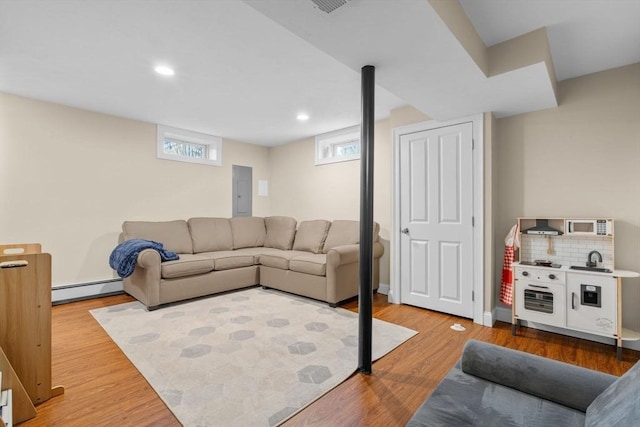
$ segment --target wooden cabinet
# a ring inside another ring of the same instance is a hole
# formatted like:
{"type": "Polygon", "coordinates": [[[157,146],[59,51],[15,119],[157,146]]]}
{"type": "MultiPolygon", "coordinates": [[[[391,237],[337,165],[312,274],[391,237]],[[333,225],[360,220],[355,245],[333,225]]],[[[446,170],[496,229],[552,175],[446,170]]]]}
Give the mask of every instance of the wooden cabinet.
{"type": "Polygon", "coordinates": [[[27,393],[4,353],[0,347],[0,370],[2,373],[2,384],[0,384],[0,390],[12,390],[12,404],[13,414],[12,419],[15,424],[28,420],[36,416],[36,410],[27,393]]]}
{"type": "Polygon", "coordinates": [[[614,253],[614,220],[609,218],[590,218],[584,219],[560,218],[521,217],[517,219],[520,242],[515,270],[514,298],[512,310],[512,330],[514,334],[519,321],[523,320],[613,338],[616,342],[619,358],[623,340],[640,340],[640,333],[622,327],[622,278],[639,276],[637,272],[615,270],[614,253]]]}
{"type": "MultiPolygon", "coordinates": [[[[0,344],[6,364],[15,374],[15,384],[23,388],[32,404],[38,404],[64,392],[63,387],[52,387],[51,380],[51,255],[44,253],[39,253],[40,247],[36,244],[28,245],[8,245],[0,246],[0,344]],[[23,253],[12,255],[6,255],[20,249],[23,253]]],[[[14,395],[14,409],[24,406],[19,395],[14,395]]],[[[15,422],[23,421],[20,414],[14,413],[15,422]]]]}
{"type": "Polygon", "coordinates": [[[567,312],[566,324],[567,328],[608,337],[616,337],[618,332],[617,321],[617,297],[616,278],[608,276],[574,273],[567,273],[567,312]]]}
{"type": "Polygon", "coordinates": [[[640,340],[639,332],[622,327],[622,279],[640,276],[636,271],[615,270],[610,273],[586,273],[570,270],[566,266],[548,267],[525,265],[516,262],[514,267],[515,281],[512,310],[512,335],[516,334],[517,327],[521,321],[526,321],[611,338],[615,341],[619,361],[622,354],[622,342],[640,340]]]}

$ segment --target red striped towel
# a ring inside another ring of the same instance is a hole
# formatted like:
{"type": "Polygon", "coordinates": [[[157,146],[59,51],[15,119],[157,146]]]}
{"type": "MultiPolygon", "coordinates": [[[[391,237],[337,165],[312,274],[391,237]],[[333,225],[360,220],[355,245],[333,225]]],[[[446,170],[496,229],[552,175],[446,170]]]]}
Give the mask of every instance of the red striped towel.
{"type": "Polygon", "coordinates": [[[513,297],[514,275],[512,263],[514,262],[515,252],[519,248],[518,225],[514,225],[505,239],[505,247],[503,264],[502,279],[500,293],[500,302],[510,306],[513,304],[513,297]]]}

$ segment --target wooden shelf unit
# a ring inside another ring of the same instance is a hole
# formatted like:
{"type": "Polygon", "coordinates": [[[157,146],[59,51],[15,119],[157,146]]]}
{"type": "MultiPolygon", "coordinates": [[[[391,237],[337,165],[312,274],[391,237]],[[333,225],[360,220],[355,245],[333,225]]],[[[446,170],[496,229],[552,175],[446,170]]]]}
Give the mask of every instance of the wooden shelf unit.
{"type": "Polygon", "coordinates": [[[3,390],[11,389],[13,394],[13,403],[12,407],[13,413],[13,420],[15,424],[22,422],[35,417],[36,415],[36,409],[30,398],[1,348],[0,349],[0,371],[2,371],[2,384],[0,385],[0,389],[3,390]]]}
{"type": "MultiPolygon", "coordinates": [[[[537,217],[518,217],[519,232],[523,233],[528,229],[536,226],[540,220],[547,221],[548,226],[563,233],[559,236],[554,237],[572,237],[572,233],[569,229],[568,223],[572,221],[578,221],[582,220],[589,221],[610,221],[613,223],[613,218],[571,218],[543,217],[539,216],[537,217]]],[[[592,237],[603,238],[612,238],[614,233],[613,228],[610,235],[595,235],[592,237]]],[[[579,233],[573,232],[573,237],[581,234],[579,233]]]]}
{"type": "MultiPolygon", "coordinates": [[[[2,354],[1,366],[11,372],[12,389],[16,390],[22,388],[28,397],[32,407],[64,392],[63,386],[52,387],[51,382],[51,258],[50,254],[40,252],[40,244],[14,244],[12,245],[0,245],[0,350],[2,354]]],[[[22,393],[14,391],[14,422],[20,422],[34,416],[22,393]]]]}
{"type": "MultiPolygon", "coordinates": [[[[583,218],[571,218],[543,217],[540,216],[536,217],[517,217],[518,231],[522,245],[518,251],[515,260],[519,262],[531,262],[535,259],[523,259],[523,251],[521,250],[525,239],[547,238],[550,239],[549,246],[551,248],[556,238],[558,242],[576,241],[577,242],[587,239],[602,243],[611,253],[610,268],[615,269],[615,248],[613,219],[609,218],[588,218],[587,221],[595,221],[600,220],[611,221],[612,225],[611,235],[589,235],[582,233],[573,233],[569,232],[568,222],[578,220],[586,220],[583,218]],[[549,227],[556,230],[562,234],[556,235],[529,234],[525,231],[540,224],[539,221],[546,221],[549,227]]],[[[586,260],[586,255],[585,258],[579,261],[575,260],[578,265],[583,265],[586,260]]]]}

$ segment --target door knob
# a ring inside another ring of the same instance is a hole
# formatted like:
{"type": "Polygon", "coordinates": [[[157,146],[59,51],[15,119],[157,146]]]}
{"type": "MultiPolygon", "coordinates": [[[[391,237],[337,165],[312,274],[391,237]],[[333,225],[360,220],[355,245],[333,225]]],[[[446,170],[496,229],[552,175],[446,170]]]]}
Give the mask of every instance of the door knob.
{"type": "Polygon", "coordinates": [[[409,234],[409,229],[407,228],[402,228],[401,231],[404,234],[409,234]]]}

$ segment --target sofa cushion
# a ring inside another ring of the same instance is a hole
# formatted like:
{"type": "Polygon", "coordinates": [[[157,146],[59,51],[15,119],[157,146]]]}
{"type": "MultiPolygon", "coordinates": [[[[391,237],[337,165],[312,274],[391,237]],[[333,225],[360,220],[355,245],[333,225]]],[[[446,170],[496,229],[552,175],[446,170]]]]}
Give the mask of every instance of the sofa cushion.
{"type": "Polygon", "coordinates": [[[640,419],[640,362],[637,362],[630,370],[620,377],[595,399],[587,409],[586,414],[585,427],[605,426],[626,426],[637,425],[640,419]]]}
{"type": "Polygon", "coordinates": [[[233,241],[233,247],[234,249],[263,246],[266,236],[266,232],[264,219],[260,217],[236,217],[230,219],[233,241]]]}
{"type": "Polygon", "coordinates": [[[240,253],[237,251],[218,251],[214,252],[209,252],[198,254],[199,255],[205,256],[213,260],[214,270],[220,271],[221,270],[226,270],[250,266],[254,265],[254,257],[252,254],[240,253]]]}
{"type": "Polygon", "coordinates": [[[585,412],[594,399],[615,381],[616,377],[570,364],[499,346],[471,339],[465,344],[461,359],[461,369],[466,373],[548,400],[554,401],[580,411],[585,412]]]}
{"type": "Polygon", "coordinates": [[[176,220],[174,221],[159,222],[139,221],[125,221],[122,226],[124,240],[139,239],[152,240],[163,244],[165,249],[180,254],[193,254],[191,237],[189,231],[186,221],[182,220],[176,220]]]}
{"type": "Polygon", "coordinates": [[[244,255],[248,255],[253,256],[255,265],[260,265],[260,257],[265,254],[277,254],[282,251],[279,249],[264,247],[255,247],[253,248],[245,248],[234,250],[235,253],[244,255]]]}
{"type": "Polygon", "coordinates": [[[291,251],[281,251],[278,253],[267,253],[260,255],[260,264],[269,267],[277,268],[287,270],[285,269],[289,269],[289,263],[292,258],[303,255],[307,254],[306,252],[293,250],[291,251]]]}
{"type": "Polygon", "coordinates": [[[193,252],[195,253],[212,251],[233,250],[233,239],[229,219],[225,218],[213,218],[202,217],[198,218],[189,218],[188,225],[193,245],[193,252]]]}
{"type": "Polygon", "coordinates": [[[180,254],[180,260],[163,262],[161,265],[161,274],[162,278],[168,279],[188,276],[210,272],[214,269],[214,263],[212,259],[198,255],[188,254],[180,254]]]}
{"type": "Polygon", "coordinates": [[[295,235],[297,222],[294,218],[282,216],[272,216],[264,218],[266,230],[266,237],[264,242],[264,246],[267,247],[285,250],[290,250],[292,247],[295,235]]]}
{"type": "Polygon", "coordinates": [[[432,426],[532,426],[538,427],[557,426],[584,426],[585,413],[547,400],[464,373],[455,366],[448,373],[431,395],[422,405],[405,426],[407,427],[432,426]]]}
{"type": "MultiPolygon", "coordinates": [[[[359,221],[345,220],[334,220],[328,232],[326,240],[324,244],[323,251],[325,254],[331,249],[335,247],[355,244],[359,244],[360,232],[360,225],[359,221]]],[[[376,221],[374,224],[374,241],[379,241],[379,225],[376,221]]]]}
{"type": "Polygon", "coordinates": [[[293,250],[306,251],[316,254],[321,252],[331,223],[325,220],[302,221],[296,233],[293,250]]]}
{"type": "Polygon", "coordinates": [[[327,253],[329,249],[339,246],[354,244],[358,244],[360,235],[359,221],[345,220],[334,220],[331,225],[326,238],[323,249],[323,253],[327,253]]]}
{"type": "Polygon", "coordinates": [[[289,261],[289,269],[293,271],[319,276],[326,276],[326,262],[327,254],[306,254],[304,255],[296,256],[289,261]]]}

